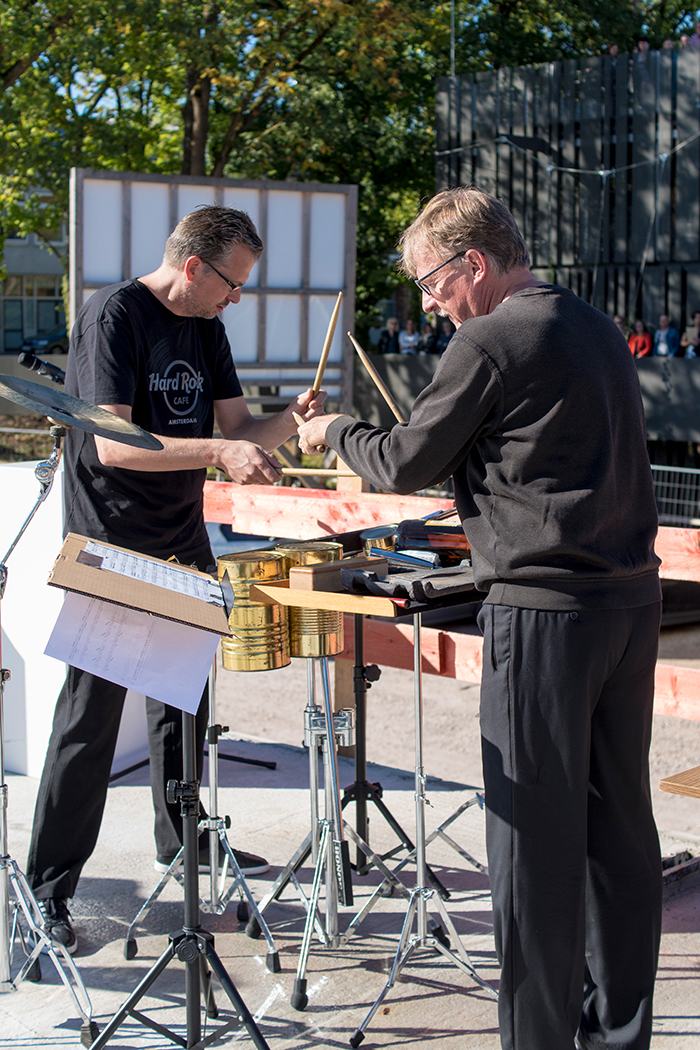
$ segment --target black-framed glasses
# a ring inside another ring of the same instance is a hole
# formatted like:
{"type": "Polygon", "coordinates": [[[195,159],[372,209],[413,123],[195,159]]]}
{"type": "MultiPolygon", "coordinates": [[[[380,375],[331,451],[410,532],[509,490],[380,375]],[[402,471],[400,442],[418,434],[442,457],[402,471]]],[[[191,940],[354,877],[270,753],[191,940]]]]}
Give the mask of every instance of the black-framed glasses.
{"type": "Polygon", "coordinates": [[[201,260],[208,266],[227,284],[232,292],[234,292],[242,287],[242,284],[237,284],[233,282],[222,273],[210,262],[204,259],[201,260]]]}
{"type": "Polygon", "coordinates": [[[466,251],[460,251],[436,267],[420,278],[414,279],[414,282],[421,291],[422,292],[428,295],[432,295],[432,289],[424,282],[431,276],[456,259],[465,256],[466,251]]]}

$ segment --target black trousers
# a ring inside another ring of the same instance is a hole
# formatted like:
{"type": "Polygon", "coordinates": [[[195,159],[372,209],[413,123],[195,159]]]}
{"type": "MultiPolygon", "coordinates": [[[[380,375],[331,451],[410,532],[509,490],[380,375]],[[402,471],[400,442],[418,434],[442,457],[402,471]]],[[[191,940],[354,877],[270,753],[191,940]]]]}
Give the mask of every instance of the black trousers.
{"type": "Polygon", "coordinates": [[[555,612],[484,605],[478,619],[485,638],[481,700],[481,726],[485,789],[487,841],[497,955],[502,968],[499,998],[500,1033],[503,1050],[573,1050],[575,1035],[583,1049],[647,1050],[651,1038],[652,1002],[661,928],[661,867],[659,845],[651,807],[648,764],[660,603],[632,610],[555,612]]]}
{"type": "MultiPolygon", "coordinates": [[[[70,667],[56,706],[52,730],[38,793],[27,865],[27,876],[36,898],[72,897],[83,867],[95,848],[102,819],[126,689],[82,670],[70,667]]],[[[179,851],[182,840],[182,822],[179,803],[171,805],[166,800],[166,786],[169,779],[182,780],[182,711],[149,698],[146,702],[151,785],[155,817],[155,840],[159,859],[170,860],[179,851]]],[[[196,717],[198,779],[202,773],[204,740],[208,721],[208,691],[206,687],[196,717]]]]}

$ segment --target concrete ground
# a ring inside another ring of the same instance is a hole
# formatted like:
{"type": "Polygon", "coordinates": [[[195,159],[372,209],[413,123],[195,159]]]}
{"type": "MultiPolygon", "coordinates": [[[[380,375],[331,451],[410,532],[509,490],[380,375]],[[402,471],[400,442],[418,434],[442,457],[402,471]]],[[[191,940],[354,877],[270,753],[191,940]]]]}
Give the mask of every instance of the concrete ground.
{"type": "MultiPolygon", "coordinates": [[[[308,959],[308,1007],[300,1013],[290,1003],[299,956],[305,913],[298,892],[290,885],[265,913],[279,956],[279,973],[266,968],[266,939],[250,939],[238,919],[235,899],[221,915],[202,913],[202,925],[214,934],[217,953],[272,1050],[303,1050],[308,1047],[345,1047],[387,981],[407,904],[401,896],[381,898],[348,943],[324,949],[315,937],[308,959]]],[[[218,687],[218,720],[236,728],[220,745],[223,753],[277,763],[274,769],[220,760],[220,812],[232,816],[231,844],[266,855],[272,866],[271,874],[248,882],[258,901],[309,831],[308,755],[301,745],[306,694],[306,662],[295,660],[289,668],[255,675],[221,672],[218,687]]],[[[182,889],[172,879],[137,931],[137,957],[127,962],[123,953],[125,930],[156,882],[147,768],[113,782],[99,843],[83,874],[71,907],[81,946],[75,960],[91,997],[94,1017],[101,1030],[160,955],[170,932],[182,923],[182,889]]],[[[430,947],[418,947],[369,1025],[363,1046],[429,1045],[437,1050],[497,1050],[499,1044],[496,1003],[471,977],[430,947]]],[[[425,770],[428,775],[427,831],[438,825],[479,787],[477,687],[425,676],[425,770]]],[[[652,1050],[695,1050],[700,1044],[700,882],[691,876],[667,889],[652,1050]]],[[[410,834],[415,829],[413,695],[411,673],[387,669],[368,695],[368,780],[382,782],[385,803],[410,834]]],[[[81,1019],[48,959],[43,958],[43,980],[0,996],[0,1050],[78,1046],[81,1019]]],[[[487,878],[439,839],[428,847],[428,860],[450,893],[446,908],[478,974],[494,989],[498,983],[487,878]]],[[[700,849],[700,802],[654,792],[664,856],[700,849]]],[[[700,724],[657,718],[652,779],[699,763],[700,724]]],[[[184,966],[172,961],[139,1007],[187,1042],[184,966]]],[[[37,781],[9,776],[9,853],[24,867],[37,781]]],[[[476,859],[485,863],[482,811],[473,805],[452,825],[453,838],[476,859]]],[[[130,1017],[109,1040],[113,1048],[163,1048],[173,1042],[130,1017]]],[[[677,628],[667,639],[668,659],[693,659],[697,649],[687,631],[677,628]]],[[[372,812],[370,839],[374,848],[391,849],[397,841],[378,813],[372,812]]],[[[357,909],[379,882],[376,874],[354,879],[357,909]]],[[[245,1030],[233,1030],[213,1045],[251,1044],[245,1030]]],[[[341,786],[354,780],[351,759],[339,759],[341,786]]],[[[308,895],[313,870],[307,864],[298,878],[308,895]]],[[[340,907],[339,923],[343,932],[356,909],[340,907]]],[[[217,984],[217,1000],[223,1019],[230,1005],[217,984]]],[[[400,876],[411,888],[415,870],[409,865],[400,876]]],[[[427,902],[431,915],[438,917],[434,898],[427,902]]]]}

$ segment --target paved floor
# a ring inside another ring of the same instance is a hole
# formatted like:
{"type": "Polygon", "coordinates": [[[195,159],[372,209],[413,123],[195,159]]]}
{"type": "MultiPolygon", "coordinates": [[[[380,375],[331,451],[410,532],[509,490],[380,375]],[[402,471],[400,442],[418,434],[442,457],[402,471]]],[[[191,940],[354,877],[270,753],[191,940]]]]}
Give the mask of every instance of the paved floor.
{"type": "MultiPolygon", "coordinates": [[[[304,1050],[308,1047],[345,1047],[387,981],[407,905],[403,897],[380,898],[349,943],[324,949],[315,937],[308,961],[308,1008],[301,1013],[291,1006],[305,913],[296,889],[288,885],[280,902],[273,903],[265,913],[279,954],[279,973],[266,968],[266,940],[249,938],[238,919],[235,900],[222,915],[202,914],[203,926],[214,934],[217,954],[257,1022],[270,1050],[304,1050]]],[[[182,890],[172,880],[137,932],[137,958],[124,959],[124,936],[129,923],[158,878],[153,871],[152,817],[147,770],[139,770],[111,786],[99,845],[85,869],[72,908],[81,946],[75,960],[91,996],[95,1020],[101,1029],[166,948],[167,934],[182,923],[182,890]]],[[[437,1050],[498,1050],[496,1003],[471,977],[431,948],[418,948],[373,1018],[363,1045],[376,1047],[429,1045],[437,1050]]],[[[258,900],[309,831],[308,755],[301,747],[249,739],[223,741],[222,752],[276,762],[275,770],[221,760],[221,812],[232,816],[231,842],[265,854],[274,866],[269,876],[248,881],[258,900]]],[[[700,1042],[700,884],[689,879],[666,898],[652,1050],[696,1050],[700,1042]]],[[[0,995],[0,1050],[79,1046],[80,1016],[47,959],[42,959],[42,983],[23,983],[17,992],[0,995]]],[[[428,860],[450,893],[446,908],[478,974],[495,989],[499,977],[493,946],[487,878],[439,839],[428,848],[428,860]]],[[[140,1008],[187,1041],[184,965],[173,961],[150,990],[140,1008]]],[[[409,751],[404,767],[370,765],[369,780],[383,783],[385,802],[408,831],[415,827],[414,782],[409,751]]],[[[37,781],[9,776],[9,852],[23,867],[37,781]]],[[[474,794],[475,780],[453,781],[428,779],[427,826],[431,830],[474,794]]],[[[455,840],[479,861],[485,861],[482,812],[473,805],[453,825],[455,840]]],[[[111,1048],[163,1048],[173,1043],[130,1017],[109,1040],[111,1048]]],[[[371,841],[374,848],[391,849],[397,841],[378,814],[371,813],[371,841]]],[[[356,906],[366,900],[378,882],[376,874],[355,880],[356,906]]],[[[665,855],[688,847],[688,836],[663,833],[665,855]]],[[[216,1045],[251,1044],[244,1030],[226,1033],[216,1045]]],[[[258,678],[255,690],[248,686],[248,704],[268,703],[258,678]]],[[[350,759],[340,758],[340,783],[349,784],[354,776],[350,759]]],[[[300,884],[308,895],[313,871],[308,865],[300,873],[300,884]]],[[[345,930],[355,909],[340,908],[340,930],[345,930]]],[[[216,989],[222,1018],[229,1012],[225,995],[216,989]]],[[[409,887],[414,883],[410,865],[401,876],[409,887]]],[[[442,694],[459,683],[441,683],[442,694]]],[[[434,898],[429,903],[430,913],[437,918],[434,898]]]]}

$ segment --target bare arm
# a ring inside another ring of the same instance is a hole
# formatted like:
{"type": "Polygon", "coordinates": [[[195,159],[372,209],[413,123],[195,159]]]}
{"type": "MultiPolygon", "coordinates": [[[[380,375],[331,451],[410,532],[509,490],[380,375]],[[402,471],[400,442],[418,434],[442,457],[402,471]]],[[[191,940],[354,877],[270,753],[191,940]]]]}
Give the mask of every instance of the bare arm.
{"type": "MultiPolygon", "coordinates": [[[[95,438],[98,455],[103,465],[143,471],[186,470],[214,466],[239,484],[270,484],[279,480],[279,462],[266,448],[273,449],[297,431],[291,412],[296,411],[309,418],[323,408],[324,392],[312,401],[308,390],[278,414],[267,418],[251,416],[243,397],[214,402],[215,416],[223,437],[205,438],[175,438],[159,436],[164,446],[160,451],[144,450],[99,437],[95,438]]],[[[131,421],[131,405],[103,405],[101,407],[131,421]]]]}

